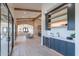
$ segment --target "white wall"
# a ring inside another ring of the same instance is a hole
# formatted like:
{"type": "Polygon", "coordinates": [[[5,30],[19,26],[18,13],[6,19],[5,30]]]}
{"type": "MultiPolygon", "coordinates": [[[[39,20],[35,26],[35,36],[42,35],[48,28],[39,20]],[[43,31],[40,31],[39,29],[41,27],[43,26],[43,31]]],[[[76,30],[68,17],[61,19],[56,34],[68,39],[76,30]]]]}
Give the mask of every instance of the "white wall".
{"type": "Polygon", "coordinates": [[[76,13],[75,18],[76,21],[75,22],[76,34],[75,43],[76,55],[78,55],[79,57],[79,3],[76,3],[75,10],[75,15],[76,13]]]}
{"type": "Polygon", "coordinates": [[[42,20],[38,19],[34,21],[34,34],[37,38],[38,34],[39,31],[38,26],[41,25],[41,21],[42,20]]]}

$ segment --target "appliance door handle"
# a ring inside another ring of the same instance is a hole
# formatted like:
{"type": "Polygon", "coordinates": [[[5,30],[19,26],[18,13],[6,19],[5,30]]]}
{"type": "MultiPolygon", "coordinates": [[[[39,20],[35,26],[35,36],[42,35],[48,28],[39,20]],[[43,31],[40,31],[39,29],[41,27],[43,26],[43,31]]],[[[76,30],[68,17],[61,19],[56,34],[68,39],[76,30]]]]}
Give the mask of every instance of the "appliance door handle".
{"type": "Polygon", "coordinates": [[[8,38],[8,41],[10,41],[10,35],[8,38]]]}

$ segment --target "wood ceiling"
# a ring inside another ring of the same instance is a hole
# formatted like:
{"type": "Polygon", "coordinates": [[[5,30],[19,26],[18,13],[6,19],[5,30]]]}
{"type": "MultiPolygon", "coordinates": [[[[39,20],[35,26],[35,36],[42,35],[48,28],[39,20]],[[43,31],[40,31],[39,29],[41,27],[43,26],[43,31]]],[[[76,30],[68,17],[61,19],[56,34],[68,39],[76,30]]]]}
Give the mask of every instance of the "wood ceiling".
{"type": "Polygon", "coordinates": [[[40,14],[38,15],[34,18],[16,18],[16,20],[27,19],[32,19],[30,20],[34,21],[39,18],[41,17],[41,10],[27,9],[19,8],[14,8],[15,11],[26,11],[27,13],[27,11],[31,12],[35,12],[40,14]]]}
{"type": "Polygon", "coordinates": [[[18,8],[14,8],[14,10],[22,11],[26,11],[35,12],[41,12],[41,10],[40,10],[28,9],[18,8]]]}

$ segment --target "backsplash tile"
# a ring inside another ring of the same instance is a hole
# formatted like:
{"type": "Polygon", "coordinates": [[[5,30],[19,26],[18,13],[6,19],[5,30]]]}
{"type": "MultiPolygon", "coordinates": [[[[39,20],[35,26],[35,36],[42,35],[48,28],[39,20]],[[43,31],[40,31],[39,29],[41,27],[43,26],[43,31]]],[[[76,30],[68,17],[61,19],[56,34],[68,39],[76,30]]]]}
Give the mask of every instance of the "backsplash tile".
{"type": "Polygon", "coordinates": [[[49,31],[46,31],[45,36],[50,37],[50,36],[53,37],[58,37],[58,34],[56,33],[59,33],[59,36],[65,38],[68,36],[69,36],[73,33],[75,32],[71,30],[67,30],[67,28],[66,27],[62,27],[60,28],[53,28],[49,31]]]}

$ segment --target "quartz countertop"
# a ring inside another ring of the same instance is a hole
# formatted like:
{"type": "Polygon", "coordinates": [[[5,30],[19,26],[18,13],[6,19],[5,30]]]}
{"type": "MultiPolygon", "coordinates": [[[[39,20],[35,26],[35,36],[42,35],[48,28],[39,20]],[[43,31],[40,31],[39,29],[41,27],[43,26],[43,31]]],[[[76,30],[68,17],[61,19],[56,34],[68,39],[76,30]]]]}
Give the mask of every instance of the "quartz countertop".
{"type": "MultiPolygon", "coordinates": [[[[53,37],[49,36],[51,38],[55,38],[56,39],[65,41],[73,43],[75,43],[75,38],[72,40],[66,39],[68,38],[60,37],[53,37]]],[[[45,37],[49,37],[47,36],[45,36],[45,37]]]]}

